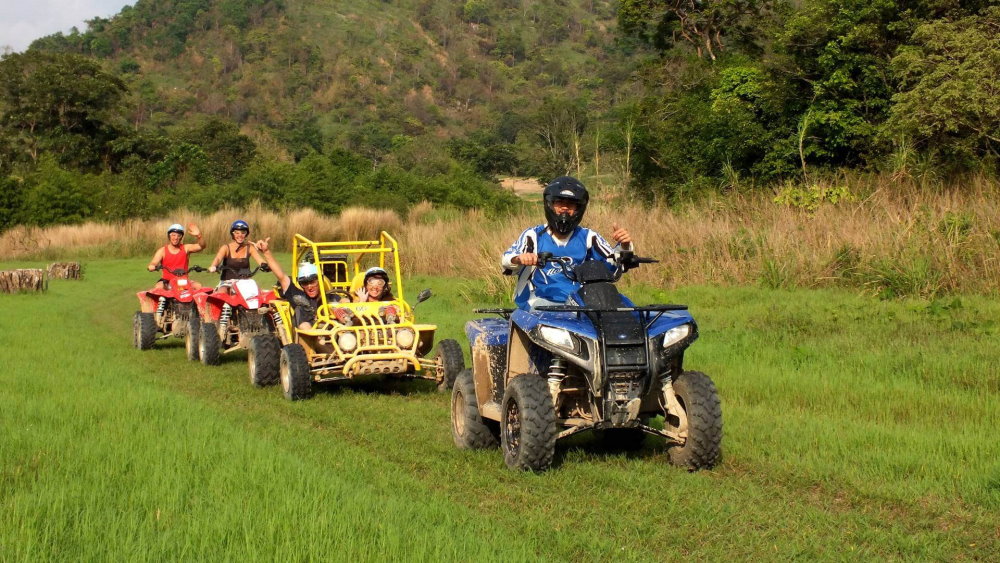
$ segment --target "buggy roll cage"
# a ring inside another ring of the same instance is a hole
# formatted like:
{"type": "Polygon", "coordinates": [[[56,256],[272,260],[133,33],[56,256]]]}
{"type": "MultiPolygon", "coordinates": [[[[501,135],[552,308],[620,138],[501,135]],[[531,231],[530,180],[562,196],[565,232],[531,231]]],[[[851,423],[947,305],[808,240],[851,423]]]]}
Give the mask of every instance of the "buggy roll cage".
{"type": "Polygon", "coordinates": [[[321,306],[316,309],[330,310],[326,295],[328,291],[335,290],[350,295],[352,282],[355,277],[374,265],[362,263],[364,256],[378,255],[377,266],[390,273],[394,300],[404,303],[404,308],[409,309],[405,302],[397,241],[383,230],[377,240],[326,242],[315,242],[300,234],[294,234],[292,253],[292,279],[296,280],[300,262],[310,262],[316,265],[320,275],[322,290],[320,292],[321,306]],[[332,266],[331,273],[323,266],[332,266]],[[328,277],[332,273],[334,279],[328,277]]]}

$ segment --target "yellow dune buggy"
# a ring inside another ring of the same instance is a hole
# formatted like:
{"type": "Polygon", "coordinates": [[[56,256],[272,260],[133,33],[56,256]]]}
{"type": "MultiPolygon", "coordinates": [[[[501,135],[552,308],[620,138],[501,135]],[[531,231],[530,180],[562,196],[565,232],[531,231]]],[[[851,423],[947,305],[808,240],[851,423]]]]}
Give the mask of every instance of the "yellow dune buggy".
{"type": "MultiPolygon", "coordinates": [[[[435,325],[417,324],[412,308],[405,299],[397,241],[384,231],[376,241],[314,242],[297,233],[293,240],[291,278],[296,281],[301,263],[313,263],[320,273],[320,301],[312,328],[304,329],[295,327],[293,306],[286,300],[272,301],[277,335],[260,335],[251,341],[248,357],[251,383],[260,386],[280,380],[284,395],[292,401],[311,396],[313,383],[335,382],[370,376],[388,376],[434,380],[441,391],[449,390],[464,367],[463,351],[457,341],[448,338],[439,342],[435,356],[428,356],[434,344],[435,325]],[[366,270],[377,265],[390,276],[391,300],[355,303],[354,297],[362,285],[366,270]]],[[[417,298],[417,304],[430,297],[430,290],[423,290],[417,298]]]]}

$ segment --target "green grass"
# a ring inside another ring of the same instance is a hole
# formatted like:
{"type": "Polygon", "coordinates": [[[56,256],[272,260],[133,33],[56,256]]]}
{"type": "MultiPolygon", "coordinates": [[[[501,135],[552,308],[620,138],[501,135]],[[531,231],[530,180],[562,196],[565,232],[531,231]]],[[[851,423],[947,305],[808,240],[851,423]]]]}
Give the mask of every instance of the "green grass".
{"type": "MultiPolygon", "coordinates": [[[[700,325],[701,337],[687,354],[686,366],[710,373],[722,395],[726,431],[724,464],[712,471],[690,474],[666,464],[662,446],[650,440],[640,453],[607,451],[585,434],[559,445],[556,468],[540,476],[507,471],[498,451],[460,452],[451,443],[447,398],[427,382],[373,382],[322,388],[312,400],[290,404],[275,390],[250,387],[243,355],[224,356],[221,367],[186,362],[181,341],[161,341],[148,353],[130,348],[134,292],[153,281],[140,260],[88,261],[85,281],[53,281],[47,295],[0,295],[0,510],[0,559],[335,559],[562,560],[627,559],[820,558],[991,559],[1000,549],[996,515],[1000,509],[1000,379],[996,349],[1000,302],[973,297],[940,301],[880,301],[840,291],[689,288],[668,295],[639,291],[638,300],[688,303],[700,325]]],[[[473,306],[458,296],[461,280],[418,278],[408,281],[408,294],[430,286],[437,296],[417,308],[420,320],[439,324],[441,337],[458,338],[473,306]]]]}

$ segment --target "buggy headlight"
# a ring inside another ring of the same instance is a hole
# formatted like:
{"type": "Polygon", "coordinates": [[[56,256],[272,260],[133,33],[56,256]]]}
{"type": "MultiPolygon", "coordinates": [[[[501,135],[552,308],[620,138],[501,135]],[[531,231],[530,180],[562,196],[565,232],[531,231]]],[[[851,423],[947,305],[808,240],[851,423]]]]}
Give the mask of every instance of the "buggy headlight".
{"type": "Polygon", "coordinates": [[[415,335],[413,330],[408,328],[403,328],[396,331],[396,343],[401,348],[408,349],[412,346],[415,339],[415,335]]]}
{"type": "Polygon", "coordinates": [[[688,336],[690,333],[691,328],[690,324],[685,324],[668,330],[664,335],[663,347],[667,348],[679,342],[688,336]]]}
{"type": "Polygon", "coordinates": [[[576,351],[575,343],[571,334],[565,329],[542,325],[539,329],[539,333],[541,337],[552,345],[571,351],[576,351]]]}
{"type": "Polygon", "coordinates": [[[345,352],[351,352],[357,347],[357,335],[350,331],[346,331],[340,333],[337,337],[337,342],[340,349],[345,352]]]}

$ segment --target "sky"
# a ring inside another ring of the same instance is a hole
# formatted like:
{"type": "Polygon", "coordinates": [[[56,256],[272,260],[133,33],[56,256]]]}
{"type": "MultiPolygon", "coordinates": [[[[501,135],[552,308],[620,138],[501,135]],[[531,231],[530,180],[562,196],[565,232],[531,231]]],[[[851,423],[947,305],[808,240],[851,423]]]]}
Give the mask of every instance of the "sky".
{"type": "Polygon", "coordinates": [[[74,25],[82,32],[86,29],[86,20],[96,17],[109,17],[116,14],[126,5],[134,5],[135,0],[0,0],[0,53],[5,52],[7,46],[16,52],[23,52],[35,39],[58,32],[68,33],[74,25]]]}

